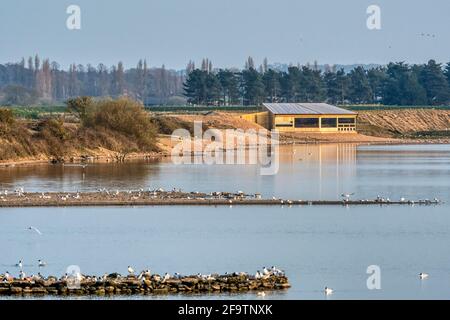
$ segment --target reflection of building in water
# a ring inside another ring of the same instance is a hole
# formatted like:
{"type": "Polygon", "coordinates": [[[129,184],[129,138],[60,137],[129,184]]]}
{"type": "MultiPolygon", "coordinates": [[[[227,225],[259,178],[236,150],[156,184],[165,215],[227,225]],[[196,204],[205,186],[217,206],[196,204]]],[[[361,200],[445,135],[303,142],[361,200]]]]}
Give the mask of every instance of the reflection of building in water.
{"type": "Polygon", "coordinates": [[[314,195],[314,199],[318,196],[328,199],[336,194],[339,198],[339,195],[345,192],[355,192],[352,190],[347,190],[347,186],[351,185],[350,181],[356,178],[356,167],[357,144],[345,143],[341,144],[328,144],[306,145],[282,146],[280,152],[280,163],[290,164],[288,175],[297,178],[299,183],[307,184],[310,192],[314,195]]]}
{"type": "Polygon", "coordinates": [[[311,144],[287,146],[281,147],[280,160],[284,162],[290,162],[289,160],[296,162],[301,161],[307,163],[313,163],[315,164],[325,162],[329,165],[335,163],[336,165],[343,164],[354,164],[356,161],[356,150],[357,144],[347,143],[342,143],[340,144],[317,144],[311,145],[311,144]]]}

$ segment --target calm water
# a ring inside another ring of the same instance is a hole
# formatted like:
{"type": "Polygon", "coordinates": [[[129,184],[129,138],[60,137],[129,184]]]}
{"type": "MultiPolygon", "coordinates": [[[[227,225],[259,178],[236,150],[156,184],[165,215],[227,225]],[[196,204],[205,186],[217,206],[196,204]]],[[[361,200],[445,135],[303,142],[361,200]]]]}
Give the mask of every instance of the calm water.
{"type": "MultiPolygon", "coordinates": [[[[127,265],[133,265],[137,270],[149,268],[157,272],[202,273],[240,271],[253,272],[265,265],[276,265],[286,270],[293,288],[286,292],[267,296],[266,299],[325,299],[321,291],[327,285],[337,291],[330,299],[450,299],[450,227],[449,204],[427,207],[296,207],[173,207],[0,209],[0,242],[5,249],[0,257],[0,271],[19,272],[13,265],[23,258],[27,274],[37,273],[36,261],[41,258],[49,263],[43,274],[63,274],[68,265],[78,264],[86,275],[117,271],[125,273],[127,265]],[[369,291],[366,286],[368,265],[380,265],[382,272],[382,291],[369,291]],[[37,227],[44,233],[41,237],[25,230],[30,224],[37,227]],[[422,282],[417,277],[420,272],[430,273],[430,280],[422,282]]],[[[450,202],[450,145],[416,146],[359,146],[347,145],[297,146],[282,149],[280,172],[276,176],[262,177],[254,166],[175,166],[168,162],[142,162],[120,165],[92,165],[86,169],[55,166],[38,166],[0,169],[0,189],[22,186],[28,191],[54,190],[79,191],[94,190],[103,187],[114,189],[161,187],[166,188],[179,187],[185,190],[212,191],[216,190],[258,192],[268,197],[275,196],[293,199],[336,199],[344,192],[356,192],[355,198],[373,198],[379,195],[392,198],[438,198],[450,202]]],[[[257,298],[254,294],[237,298],[257,298]]],[[[214,299],[218,296],[201,297],[214,299]]]]}

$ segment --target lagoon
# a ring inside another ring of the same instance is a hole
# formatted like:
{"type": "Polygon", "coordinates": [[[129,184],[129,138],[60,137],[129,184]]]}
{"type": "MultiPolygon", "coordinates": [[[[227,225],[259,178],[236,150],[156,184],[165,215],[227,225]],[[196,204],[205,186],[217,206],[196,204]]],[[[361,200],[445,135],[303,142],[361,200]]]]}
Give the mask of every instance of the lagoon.
{"type": "MultiPolygon", "coordinates": [[[[356,199],[373,198],[379,195],[393,199],[406,198],[439,198],[447,203],[437,206],[343,207],[339,206],[327,207],[155,207],[69,208],[0,208],[0,242],[5,249],[0,259],[0,273],[7,270],[15,275],[19,272],[12,266],[23,258],[27,274],[38,273],[37,259],[47,260],[48,265],[41,273],[61,275],[69,265],[79,265],[83,273],[100,275],[106,272],[126,272],[127,265],[132,265],[137,270],[150,268],[156,272],[202,273],[243,271],[254,272],[264,266],[275,265],[285,270],[293,287],[286,292],[267,295],[264,299],[325,299],[322,291],[325,286],[333,287],[337,293],[326,299],[450,299],[450,255],[447,250],[450,239],[450,145],[436,145],[377,146],[345,144],[282,146],[280,172],[273,176],[260,176],[257,166],[222,166],[174,165],[168,161],[140,161],[123,164],[94,164],[85,168],[44,165],[0,169],[0,189],[22,186],[28,191],[93,191],[103,187],[113,189],[175,187],[188,191],[232,191],[259,192],[265,197],[335,200],[343,193],[355,193],[356,199]],[[366,268],[371,265],[380,265],[382,290],[369,291],[366,286],[366,268]],[[41,237],[25,229],[32,224],[44,232],[41,237]],[[430,274],[429,281],[420,281],[418,275],[422,271],[430,274]]],[[[234,296],[201,296],[208,299],[248,298],[261,299],[254,294],[234,296]]],[[[181,296],[152,297],[175,300],[181,296]]]]}

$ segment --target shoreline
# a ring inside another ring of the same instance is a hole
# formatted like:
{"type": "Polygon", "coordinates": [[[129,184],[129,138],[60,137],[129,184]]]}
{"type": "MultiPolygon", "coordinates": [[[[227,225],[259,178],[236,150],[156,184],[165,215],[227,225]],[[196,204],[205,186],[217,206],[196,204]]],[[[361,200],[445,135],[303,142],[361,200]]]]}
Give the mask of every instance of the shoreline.
{"type": "Polygon", "coordinates": [[[19,191],[5,194],[5,192],[0,193],[0,208],[22,208],[45,207],[109,207],[114,206],[118,207],[143,206],[292,206],[296,205],[301,206],[373,206],[400,205],[404,206],[421,205],[438,205],[442,202],[437,199],[432,200],[426,199],[413,200],[409,199],[403,199],[396,201],[382,198],[353,200],[349,199],[337,200],[309,200],[271,199],[262,199],[260,194],[248,195],[240,192],[236,193],[217,192],[209,193],[199,193],[195,192],[187,193],[179,191],[170,191],[168,192],[159,190],[151,191],[120,191],[111,192],[106,190],[101,192],[81,193],[59,192],[37,193],[23,193],[19,191]]]}
{"type": "MultiPolygon", "coordinates": [[[[331,141],[312,141],[298,140],[291,141],[287,140],[280,142],[279,146],[304,145],[334,144],[347,143],[366,145],[437,145],[443,145],[450,144],[450,141],[438,139],[434,140],[417,140],[393,139],[385,138],[385,140],[361,141],[356,140],[354,141],[349,140],[349,141],[344,140],[339,142],[331,141]]],[[[117,162],[112,152],[106,155],[97,155],[87,156],[91,160],[86,160],[86,156],[78,156],[70,157],[70,161],[64,162],[58,162],[53,164],[79,164],[102,163],[124,163],[136,160],[156,160],[158,161],[171,156],[170,152],[166,151],[161,152],[149,153],[135,153],[128,155],[124,162],[117,162]]],[[[42,165],[47,164],[52,164],[52,159],[50,158],[39,157],[35,159],[22,159],[0,161],[0,169],[5,168],[10,168],[22,166],[42,165]]]]}

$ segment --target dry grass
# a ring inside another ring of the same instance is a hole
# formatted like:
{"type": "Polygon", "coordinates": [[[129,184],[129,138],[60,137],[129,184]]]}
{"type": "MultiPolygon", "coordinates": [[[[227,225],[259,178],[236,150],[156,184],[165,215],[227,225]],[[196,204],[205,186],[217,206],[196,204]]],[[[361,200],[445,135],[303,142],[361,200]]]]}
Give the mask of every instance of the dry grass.
{"type": "Polygon", "coordinates": [[[384,137],[399,137],[408,136],[417,132],[446,131],[450,130],[450,111],[446,110],[422,109],[406,109],[404,110],[391,110],[369,111],[360,112],[358,118],[358,128],[359,132],[368,135],[384,137]]]}
{"type": "Polygon", "coordinates": [[[13,160],[18,160],[26,158],[41,158],[45,157],[59,161],[63,161],[80,155],[88,155],[88,150],[105,149],[118,154],[118,159],[124,159],[127,154],[134,152],[147,153],[157,151],[157,130],[143,106],[133,101],[125,99],[107,100],[97,102],[89,108],[87,117],[81,125],[66,124],[62,119],[56,118],[47,119],[37,122],[27,122],[14,119],[4,112],[0,112],[0,161],[13,160]]]}

